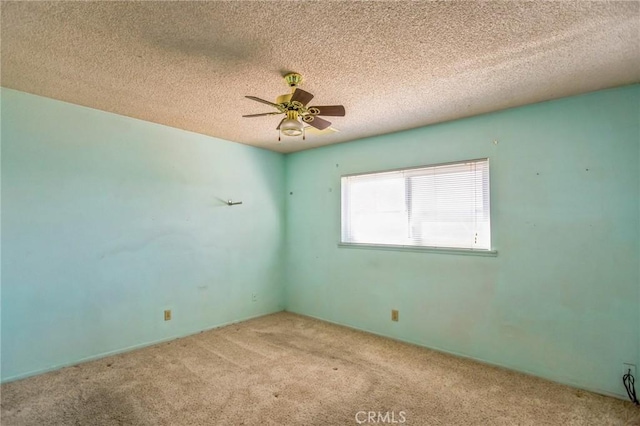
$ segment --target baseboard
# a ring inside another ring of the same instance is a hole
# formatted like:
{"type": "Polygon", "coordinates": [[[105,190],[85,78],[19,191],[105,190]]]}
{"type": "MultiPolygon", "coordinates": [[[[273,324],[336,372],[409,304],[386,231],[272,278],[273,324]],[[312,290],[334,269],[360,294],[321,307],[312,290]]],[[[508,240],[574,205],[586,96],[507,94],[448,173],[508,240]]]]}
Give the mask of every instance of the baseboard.
{"type": "Polygon", "coordinates": [[[614,393],[601,389],[587,386],[568,380],[563,381],[556,378],[543,375],[522,369],[516,366],[498,363],[492,361],[437,347],[427,345],[423,343],[407,339],[403,339],[372,330],[351,325],[299,312],[293,310],[285,309],[286,312],[292,313],[325,322],[368,333],[403,343],[407,343],[446,354],[475,361],[490,366],[497,367],[544,379],[549,381],[598,394],[628,401],[627,395],[614,393]]]}
{"type": "Polygon", "coordinates": [[[207,331],[269,315],[283,311],[283,308],[275,311],[260,314],[242,318],[214,325],[185,334],[175,335],[157,340],[142,343],[86,357],[42,369],[35,370],[1,379],[0,384],[7,383],[50,372],[87,362],[139,349],[198,334],[207,331]]]}

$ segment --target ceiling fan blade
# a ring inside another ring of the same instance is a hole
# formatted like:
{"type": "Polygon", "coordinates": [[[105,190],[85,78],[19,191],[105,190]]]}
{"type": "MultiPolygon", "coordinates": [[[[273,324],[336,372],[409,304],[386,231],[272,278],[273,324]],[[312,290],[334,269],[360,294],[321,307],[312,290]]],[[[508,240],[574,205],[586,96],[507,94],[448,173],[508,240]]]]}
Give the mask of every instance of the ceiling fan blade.
{"type": "Polygon", "coordinates": [[[279,109],[281,108],[280,105],[267,101],[263,99],[252,96],[245,96],[246,98],[259,102],[272,106],[279,109]]]}
{"type": "Polygon", "coordinates": [[[282,119],[278,125],[276,129],[277,130],[279,130],[281,125],[286,119],[286,117],[282,119]]]}
{"type": "Polygon", "coordinates": [[[328,121],[321,118],[317,116],[314,116],[312,121],[304,121],[311,126],[315,127],[316,129],[323,130],[330,126],[331,122],[328,121]]]}
{"type": "Polygon", "coordinates": [[[298,101],[299,102],[305,107],[307,103],[311,101],[311,99],[315,96],[310,93],[298,88],[297,87],[291,98],[290,102],[298,101]]]}
{"type": "Polygon", "coordinates": [[[314,106],[309,109],[313,108],[318,109],[320,112],[316,115],[329,116],[345,116],[345,110],[344,106],[340,105],[333,105],[329,106],[314,106]]]}
{"type": "Polygon", "coordinates": [[[282,114],[282,112],[277,111],[279,112],[274,112],[255,114],[243,115],[243,117],[255,117],[271,115],[275,115],[282,114]]]}

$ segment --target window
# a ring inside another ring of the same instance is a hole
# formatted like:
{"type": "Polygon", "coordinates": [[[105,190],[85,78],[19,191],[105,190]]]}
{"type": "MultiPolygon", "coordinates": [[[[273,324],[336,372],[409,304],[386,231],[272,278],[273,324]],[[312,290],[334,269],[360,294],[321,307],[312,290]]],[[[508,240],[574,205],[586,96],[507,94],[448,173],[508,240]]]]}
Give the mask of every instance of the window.
{"type": "Polygon", "coordinates": [[[489,159],[480,159],[453,163],[391,171],[342,176],[342,243],[483,250],[491,250],[489,183],[489,159]]]}

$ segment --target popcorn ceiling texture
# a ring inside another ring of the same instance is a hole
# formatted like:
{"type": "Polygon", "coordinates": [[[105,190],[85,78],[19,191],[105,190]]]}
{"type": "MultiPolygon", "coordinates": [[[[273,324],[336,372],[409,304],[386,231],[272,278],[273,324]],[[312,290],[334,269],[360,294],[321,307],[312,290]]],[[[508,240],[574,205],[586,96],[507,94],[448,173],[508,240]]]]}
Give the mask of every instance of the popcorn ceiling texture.
{"type": "Polygon", "coordinates": [[[281,152],[289,152],[396,131],[640,81],[640,2],[240,2],[2,2],[1,30],[2,86],[153,122],[281,152]],[[270,100],[288,91],[281,77],[290,70],[303,74],[302,88],[316,95],[311,105],[344,104],[348,114],[344,117],[329,117],[338,133],[277,140],[279,115],[244,119],[241,115],[273,111],[268,106],[243,98],[247,94],[270,100]]]}

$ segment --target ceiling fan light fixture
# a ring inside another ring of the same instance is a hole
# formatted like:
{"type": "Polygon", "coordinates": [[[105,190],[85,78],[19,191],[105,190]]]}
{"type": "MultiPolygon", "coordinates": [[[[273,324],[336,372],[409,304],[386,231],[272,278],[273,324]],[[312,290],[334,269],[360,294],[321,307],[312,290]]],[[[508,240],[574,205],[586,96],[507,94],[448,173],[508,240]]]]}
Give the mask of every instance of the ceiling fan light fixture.
{"type": "Polygon", "coordinates": [[[280,128],[283,134],[287,136],[300,136],[303,132],[303,124],[296,120],[292,119],[285,119],[285,121],[281,124],[280,128]]]}
{"type": "Polygon", "coordinates": [[[298,115],[296,111],[287,111],[287,118],[283,120],[280,126],[280,131],[286,136],[293,136],[291,137],[299,136],[303,134],[303,124],[297,119],[298,115]]]}

